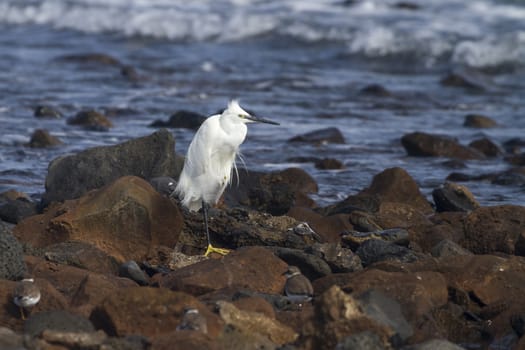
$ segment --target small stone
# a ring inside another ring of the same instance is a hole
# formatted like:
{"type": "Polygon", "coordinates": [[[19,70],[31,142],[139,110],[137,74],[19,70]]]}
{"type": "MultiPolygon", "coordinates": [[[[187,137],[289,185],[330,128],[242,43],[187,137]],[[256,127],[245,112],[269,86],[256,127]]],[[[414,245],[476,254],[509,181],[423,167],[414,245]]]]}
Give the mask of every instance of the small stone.
{"type": "Polygon", "coordinates": [[[415,252],[405,247],[400,246],[393,243],[382,241],[384,240],[371,239],[362,243],[356,252],[356,253],[360,258],[364,267],[366,267],[376,262],[383,261],[416,262],[419,258],[415,252]]]}
{"type": "Polygon", "coordinates": [[[313,131],[300,135],[294,137],[288,140],[288,142],[302,142],[316,144],[324,144],[331,143],[340,144],[344,144],[345,140],[343,135],[340,130],[334,127],[329,128],[321,129],[313,131]]]}
{"type": "Polygon", "coordinates": [[[497,123],[492,119],[488,117],[482,115],[476,114],[470,114],[466,116],[465,117],[464,123],[463,125],[467,127],[476,128],[489,128],[496,127],[497,123]]]}
{"type": "Polygon", "coordinates": [[[387,89],[383,86],[378,84],[370,84],[361,89],[360,92],[362,94],[374,96],[379,97],[391,97],[392,93],[387,89]]]}
{"type": "Polygon", "coordinates": [[[480,206],[478,202],[470,191],[466,186],[457,184],[452,182],[447,182],[439,188],[435,189],[432,193],[436,206],[436,211],[440,212],[451,211],[461,211],[468,212],[474,210],[480,206]]]}
{"type": "Polygon", "coordinates": [[[66,332],[94,332],[95,330],[91,322],[87,319],[78,315],[62,310],[53,310],[33,314],[27,319],[24,325],[24,333],[34,336],[41,334],[45,330],[50,330],[66,332]]]}
{"type": "Polygon", "coordinates": [[[461,145],[456,139],[444,136],[430,134],[423,132],[414,132],[412,133],[406,134],[401,138],[401,142],[406,151],[409,156],[430,157],[446,157],[464,160],[477,159],[483,159],[484,155],[478,151],[469,147],[461,145]]]}
{"type": "Polygon", "coordinates": [[[330,158],[324,158],[315,162],[315,166],[317,169],[324,170],[337,170],[344,169],[344,166],[342,162],[336,159],[330,158]]]}
{"type": "Polygon", "coordinates": [[[131,260],[120,265],[118,272],[119,277],[125,277],[130,279],[134,281],[143,286],[148,285],[148,278],[144,272],[140,268],[136,262],[131,260]]]}
{"type": "Polygon", "coordinates": [[[165,176],[161,176],[163,177],[157,177],[150,179],[149,178],[149,182],[152,186],[154,188],[161,194],[168,196],[172,195],[174,191],[177,184],[177,181],[171,177],[165,176]]]}
{"type": "Polygon", "coordinates": [[[113,123],[105,116],[93,110],[88,110],[86,111],[82,111],[78,113],[73,117],[68,119],[67,122],[70,125],[76,125],[81,126],[87,130],[96,131],[106,131],[110,128],[113,127],[113,123]]]}
{"type": "Polygon", "coordinates": [[[431,253],[433,257],[440,258],[447,258],[458,255],[472,255],[472,252],[462,247],[458,244],[448,239],[444,239],[437,244],[431,249],[431,253]]]}
{"type": "Polygon", "coordinates": [[[469,145],[469,147],[476,149],[484,154],[485,156],[490,157],[496,157],[502,155],[503,153],[499,146],[487,138],[483,138],[472,141],[469,145]]]}
{"type": "Polygon", "coordinates": [[[43,105],[40,105],[35,108],[34,112],[34,116],[38,118],[52,118],[57,119],[62,117],[62,115],[55,107],[43,105]]]}
{"type": "Polygon", "coordinates": [[[51,135],[47,130],[41,129],[36,129],[33,133],[29,142],[27,145],[32,148],[42,148],[54,146],[62,144],[62,142],[56,137],[51,135]]]}

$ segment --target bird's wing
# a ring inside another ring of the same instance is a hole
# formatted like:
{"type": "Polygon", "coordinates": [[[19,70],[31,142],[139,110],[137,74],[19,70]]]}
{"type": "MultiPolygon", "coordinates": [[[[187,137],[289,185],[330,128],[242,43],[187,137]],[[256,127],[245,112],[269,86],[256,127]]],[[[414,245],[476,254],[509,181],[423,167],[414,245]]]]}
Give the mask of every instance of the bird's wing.
{"type": "Polygon", "coordinates": [[[209,168],[209,164],[212,154],[212,147],[214,138],[214,134],[219,126],[218,123],[218,119],[219,115],[215,115],[208,118],[201,126],[196,133],[188,149],[185,168],[187,166],[188,175],[193,178],[200,176],[207,172],[209,168]]]}

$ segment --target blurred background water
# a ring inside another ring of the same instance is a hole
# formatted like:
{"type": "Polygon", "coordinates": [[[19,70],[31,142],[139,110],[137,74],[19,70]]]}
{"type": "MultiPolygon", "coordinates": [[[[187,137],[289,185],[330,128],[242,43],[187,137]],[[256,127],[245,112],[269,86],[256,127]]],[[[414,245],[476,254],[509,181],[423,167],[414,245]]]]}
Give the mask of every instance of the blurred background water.
{"type": "MultiPolygon", "coordinates": [[[[209,115],[221,110],[231,98],[239,98],[243,107],[259,115],[279,121],[282,126],[252,125],[242,151],[248,169],[268,171],[298,166],[310,173],[321,187],[314,199],[321,205],[332,203],[367,186],[374,175],[388,167],[402,166],[418,181],[425,195],[444,182],[451,169],[443,164],[446,159],[408,157],[400,142],[400,137],[413,130],[452,136],[464,144],[484,136],[499,144],[514,138],[525,138],[525,1],[470,0],[412,0],[408,1],[366,0],[263,0],[0,0],[0,192],[13,188],[39,198],[43,192],[48,162],[58,156],[99,145],[109,145],[154,132],[148,125],[155,119],[167,119],[173,112],[183,109],[209,115]],[[65,119],[89,108],[112,114],[113,128],[106,132],[87,131],[67,124],[65,119]],[[309,145],[286,142],[295,135],[332,126],[339,128],[347,140],[345,144],[309,145]],[[483,74],[483,88],[476,90],[443,86],[439,81],[455,68],[483,74]],[[120,66],[74,62],[60,59],[66,55],[100,53],[114,57],[123,65],[132,67],[141,78],[131,80],[122,74],[120,66]],[[65,144],[56,148],[36,149],[24,146],[36,128],[45,128],[65,144]],[[293,163],[289,158],[298,156],[331,157],[342,161],[346,168],[342,170],[317,170],[312,163],[293,163]],[[482,130],[463,127],[464,116],[473,113],[486,115],[497,121],[499,127],[482,130]],[[32,114],[37,105],[53,105],[65,115],[63,119],[38,119],[32,114]],[[392,93],[387,96],[366,95],[361,90],[371,84],[379,84],[392,93]]],[[[483,205],[524,204],[525,181],[503,186],[481,181],[465,183],[483,205]]],[[[462,172],[473,175],[506,170],[511,167],[500,158],[466,162],[462,172]]],[[[176,152],[184,153],[193,135],[191,130],[175,129],[176,152]]]]}

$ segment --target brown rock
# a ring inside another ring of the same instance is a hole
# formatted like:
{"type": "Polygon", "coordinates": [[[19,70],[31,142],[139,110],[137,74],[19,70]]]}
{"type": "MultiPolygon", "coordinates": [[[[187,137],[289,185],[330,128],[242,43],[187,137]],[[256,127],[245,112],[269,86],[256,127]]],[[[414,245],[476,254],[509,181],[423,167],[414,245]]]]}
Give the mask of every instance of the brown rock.
{"type": "Polygon", "coordinates": [[[245,247],[232,252],[220,260],[206,260],[174,271],[162,277],[159,282],[159,286],[175,290],[183,291],[195,295],[200,295],[228,287],[233,286],[263,293],[279,294],[283,291],[285,280],[283,273],[287,270],[287,264],[278,258],[267,249],[260,247],[245,247]]]}
{"type": "Polygon", "coordinates": [[[316,233],[321,237],[323,242],[334,243],[340,242],[341,240],[340,236],[342,232],[349,231],[354,229],[351,223],[350,223],[348,214],[339,214],[327,216],[326,217],[308,208],[295,206],[288,211],[287,215],[292,217],[301,222],[307,222],[316,233]]]}
{"type": "Polygon", "coordinates": [[[411,176],[403,169],[398,167],[396,167],[387,169],[380,173],[374,176],[371,184],[368,188],[361,191],[360,195],[376,195],[380,197],[381,201],[386,202],[394,202],[407,204],[426,214],[434,212],[432,208],[426,199],[421,193],[417,184],[411,176]]]}
{"type": "Polygon", "coordinates": [[[151,350],[173,350],[174,348],[179,349],[188,349],[211,350],[219,350],[220,348],[216,340],[214,340],[206,334],[196,331],[176,331],[170,333],[158,335],[152,341],[151,350]]]}
{"type": "Polygon", "coordinates": [[[481,115],[477,114],[470,114],[466,116],[465,117],[464,123],[463,125],[467,127],[476,128],[489,128],[496,127],[497,123],[492,119],[486,116],[481,115]]]}
{"type": "Polygon", "coordinates": [[[122,336],[136,334],[141,334],[148,337],[154,337],[172,332],[181,322],[186,307],[196,308],[206,318],[208,333],[211,337],[216,337],[222,328],[222,323],[217,316],[210,311],[194,297],[185,293],[171,291],[164,288],[132,287],[133,288],[119,289],[108,297],[97,307],[93,311],[90,318],[95,326],[102,329],[111,336],[122,336]]]}
{"type": "Polygon", "coordinates": [[[330,158],[324,158],[315,162],[315,166],[317,169],[326,170],[338,170],[343,169],[345,168],[342,162],[336,159],[330,158]]]}
{"type": "MultiPolygon", "coordinates": [[[[504,206],[484,207],[478,208],[470,213],[465,219],[465,238],[460,244],[471,251],[476,254],[484,254],[497,252],[501,252],[509,254],[515,254],[518,241],[521,241],[525,235],[525,207],[510,205],[502,205],[504,206]]],[[[520,249],[518,253],[525,254],[525,250],[520,249]]]]}
{"type": "Polygon", "coordinates": [[[274,319],[276,318],[275,310],[271,304],[267,301],[261,297],[255,296],[251,297],[244,297],[236,300],[232,304],[240,310],[259,313],[264,315],[269,318],[274,319]]]}
{"type": "Polygon", "coordinates": [[[470,143],[469,142],[469,147],[473,148],[479,151],[488,157],[495,157],[499,156],[503,154],[503,152],[500,147],[489,139],[487,137],[475,140],[470,143]]]}
{"type": "Polygon", "coordinates": [[[27,146],[34,148],[41,148],[59,145],[63,143],[56,137],[51,135],[47,130],[43,129],[36,129],[33,133],[29,142],[27,146]]]}
{"type": "Polygon", "coordinates": [[[427,217],[420,211],[409,204],[392,202],[382,202],[377,213],[375,215],[375,220],[383,229],[400,228],[408,228],[422,226],[428,226],[431,224],[427,217]]]}
{"type": "Polygon", "coordinates": [[[92,110],[82,111],[78,113],[73,117],[68,119],[67,123],[71,125],[77,125],[81,126],[86,129],[90,130],[101,131],[105,131],[110,128],[113,127],[113,123],[105,116],[97,112],[92,110]]]}
{"type": "Polygon", "coordinates": [[[414,132],[405,135],[401,138],[401,142],[407,153],[411,156],[438,157],[446,157],[465,160],[472,159],[483,159],[484,155],[476,150],[462,145],[456,140],[448,137],[430,134],[422,132],[414,132]]]}
{"type": "Polygon", "coordinates": [[[329,143],[344,144],[345,140],[340,130],[334,127],[329,128],[321,129],[313,131],[300,135],[294,137],[288,140],[288,142],[304,142],[311,143],[319,145],[329,143]]]}
{"type": "Polygon", "coordinates": [[[16,226],[13,233],[23,242],[27,242],[34,247],[44,247],[50,244],[71,240],[82,241],[92,244],[121,262],[129,260],[143,260],[152,250],[157,245],[175,246],[183,223],[177,207],[167,198],[162,196],[151,187],[146,181],[136,177],[126,176],[99,190],[91,192],[77,200],[66,201],[64,204],[52,206],[45,214],[30,217],[16,226]]]}

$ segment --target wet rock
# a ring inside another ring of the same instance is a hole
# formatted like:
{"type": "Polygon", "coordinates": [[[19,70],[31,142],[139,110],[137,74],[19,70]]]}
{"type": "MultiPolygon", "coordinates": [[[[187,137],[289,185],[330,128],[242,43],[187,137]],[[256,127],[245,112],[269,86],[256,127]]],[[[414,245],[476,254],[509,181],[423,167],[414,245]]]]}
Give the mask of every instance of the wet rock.
{"type": "Polygon", "coordinates": [[[26,197],[19,197],[15,199],[8,199],[4,200],[0,199],[0,219],[6,222],[16,224],[23,220],[25,218],[37,214],[37,205],[31,201],[26,197]]]}
{"type": "Polygon", "coordinates": [[[163,288],[133,287],[119,290],[109,296],[98,306],[92,312],[90,319],[97,328],[101,328],[108,334],[114,336],[121,336],[139,334],[149,337],[153,337],[174,331],[180,323],[187,307],[196,308],[206,318],[208,333],[213,337],[217,336],[223,325],[216,315],[210,311],[194,297],[185,293],[171,291],[163,288]]]}
{"type": "Polygon", "coordinates": [[[368,316],[381,324],[386,325],[392,329],[394,333],[391,338],[396,338],[403,343],[414,333],[412,327],[405,318],[402,312],[400,304],[396,301],[385,295],[379,291],[372,289],[358,296],[358,298],[362,311],[368,316]]]}
{"type": "Polygon", "coordinates": [[[168,121],[156,120],[149,125],[151,127],[181,128],[197,130],[200,126],[207,118],[206,116],[201,114],[189,111],[184,110],[180,110],[171,115],[168,121]]]}
{"type": "Polygon", "coordinates": [[[481,206],[470,191],[466,186],[450,182],[447,182],[438,188],[433,190],[432,195],[436,205],[436,211],[440,212],[449,211],[460,211],[469,212],[481,206]]]}
{"type": "Polygon", "coordinates": [[[503,142],[503,147],[506,153],[517,155],[523,153],[522,151],[525,147],[525,139],[519,138],[513,138],[503,142]]]}
{"type": "Polygon", "coordinates": [[[466,116],[465,117],[464,123],[463,125],[467,127],[476,128],[489,128],[496,127],[497,123],[492,119],[486,116],[477,114],[470,114],[466,116]]]}
{"type": "Polygon", "coordinates": [[[76,54],[64,55],[57,58],[57,60],[61,61],[78,63],[85,64],[93,64],[115,66],[120,66],[121,64],[119,60],[107,54],[101,53],[80,53],[76,54]]]}
{"type": "Polygon", "coordinates": [[[118,276],[128,278],[136,282],[140,285],[148,285],[148,279],[147,275],[143,272],[136,262],[131,260],[120,265],[118,272],[118,276]]]}
{"type": "Polygon", "coordinates": [[[403,169],[398,167],[389,168],[374,176],[371,185],[367,188],[360,192],[360,195],[378,196],[381,202],[405,203],[422,212],[423,213],[430,213],[434,211],[426,199],[421,193],[417,184],[413,178],[403,169]]]}
{"type": "Polygon", "coordinates": [[[224,196],[224,200],[227,205],[232,207],[241,205],[261,211],[267,212],[275,216],[284,214],[294,205],[304,204],[310,202],[304,200],[307,193],[312,193],[317,192],[318,188],[317,184],[313,178],[303,170],[298,168],[291,168],[286,170],[270,173],[249,172],[239,171],[239,181],[237,186],[231,186],[226,189],[224,196]]]}
{"type": "Polygon", "coordinates": [[[92,148],[73,155],[64,156],[54,159],[49,165],[45,183],[46,189],[43,200],[45,204],[54,201],[61,201],[68,199],[78,198],[89,190],[99,188],[112,182],[118,178],[127,175],[135,175],[147,179],[159,176],[175,176],[177,167],[174,149],[175,142],[172,135],[164,129],[147,136],[131,140],[114,146],[104,146],[92,148]]]}
{"type": "Polygon", "coordinates": [[[423,132],[414,132],[412,133],[406,134],[401,138],[401,142],[408,155],[412,156],[433,157],[446,157],[465,160],[474,159],[482,159],[484,158],[483,154],[474,149],[462,145],[455,139],[449,137],[425,133],[423,132]]]}
{"type": "Polygon", "coordinates": [[[405,347],[401,348],[404,350],[464,350],[464,348],[460,346],[450,342],[444,339],[432,339],[422,343],[405,347]]]}
{"type": "Polygon", "coordinates": [[[294,206],[285,214],[301,222],[307,222],[310,226],[321,238],[321,242],[336,243],[341,242],[340,234],[343,232],[353,230],[353,227],[349,221],[348,215],[344,214],[340,214],[324,216],[316,212],[309,208],[294,206]]]}
{"type": "Polygon", "coordinates": [[[272,342],[278,345],[282,345],[287,343],[291,343],[297,339],[298,335],[294,330],[283,324],[261,313],[248,311],[240,310],[231,303],[223,301],[218,302],[219,313],[221,317],[227,325],[231,325],[242,332],[250,334],[253,333],[257,333],[267,338],[272,342]]]}
{"type": "Polygon", "coordinates": [[[29,143],[27,145],[32,148],[42,148],[56,146],[63,143],[56,137],[50,134],[47,130],[43,129],[36,129],[31,136],[29,143]]]}
{"type": "Polygon", "coordinates": [[[465,238],[461,245],[476,254],[483,254],[499,252],[510,254],[514,254],[525,255],[524,251],[520,242],[524,239],[522,237],[525,233],[525,207],[510,205],[502,205],[504,206],[482,207],[473,211],[466,217],[464,225],[465,238]]]}
{"type": "Polygon", "coordinates": [[[330,266],[321,258],[313,254],[309,254],[302,250],[280,247],[268,247],[278,257],[284,261],[289,265],[299,267],[303,275],[305,275],[308,279],[313,280],[328,275],[332,273],[330,266]]]}
{"type": "Polygon", "coordinates": [[[361,260],[363,266],[365,267],[380,261],[396,261],[410,263],[418,260],[419,258],[417,254],[412,250],[405,247],[381,240],[375,239],[370,239],[362,243],[357,250],[356,253],[361,260]]]}
{"type": "Polygon", "coordinates": [[[11,233],[6,224],[0,222],[0,278],[14,281],[22,279],[27,271],[26,265],[23,259],[23,252],[22,247],[16,238],[11,233]]]}
{"type": "Polygon", "coordinates": [[[404,10],[408,10],[413,11],[420,10],[422,7],[418,4],[411,2],[409,2],[405,1],[395,2],[394,7],[396,8],[404,10]]]}
{"type": "Polygon", "coordinates": [[[87,319],[81,316],[77,315],[61,310],[51,310],[33,314],[26,320],[24,327],[24,333],[34,336],[40,335],[45,330],[52,330],[66,332],[94,332],[95,330],[92,323],[87,319]]]}
{"type": "Polygon", "coordinates": [[[358,350],[362,349],[373,350],[386,350],[385,346],[380,336],[375,333],[368,331],[364,331],[346,337],[340,342],[336,345],[335,350],[358,350]]]}
{"type": "Polygon", "coordinates": [[[377,194],[360,193],[356,195],[350,195],[345,199],[333,205],[328,206],[317,211],[322,214],[326,216],[338,214],[347,214],[351,213],[355,211],[359,211],[373,213],[378,211],[381,201],[381,197],[377,194]]]}
{"type": "Polygon", "coordinates": [[[34,112],[34,116],[38,118],[45,118],[58,119],[62,117],[62,115],[59,110],[52,106],[40,105],[35,107],[34,112]]]}
{"type": "Polygon", "coordinates": [[[345,168],[342,162],[336,159],[330,158],[324,158],[315,162],[314,166],[318,169],[323,170],[338,170],[343,169],[345,168]]]}
{"type": "Polygon", "coordinates": [[[445,86],[454,87],[458,87],[467,89],[472,90],[490,90],[493,84],[490,78],[486,75],[480,72],[473,69],[462,68],[460,69],[456,69],[449,73],[441,79],[440,83],[445,86]]]}
{"type": "Polygon", "coordinates": [[[288,140],[288,142],[302,142],[320,145],[321,144],[333,143],[338,144],[342,144],[346,143],[344,137],[339,129],[333,127],[321,129],[310,132],[300,135],[294,137],[288,140]]]}
{"type": "Polygon", "coordinates": [[[45,247],[51,244],[71,240],[82,241],[93,245],[121,262],[131,259],[142,261],[158,245],[175,246],[183,224],[183,219],[177,207],[167,198],[162,196],[151,187],[145,180],[131,176],[126,176],[97,191],[93,191],[78,199],[55,205],[43,214],[30,217],[18,224],[15,229],[14,233],[21,241],[29,243],[32,247],[45,247]]]}
{"type": "Polygon", "coordinates": [[[473,253],[457,244],[457,243],[448,239],[444,239],[434,246],[430,251],[432,255],[437,258],[447,258],[452,256],[461,255],[472,255],[473,253]]]}
{"type": "Polygon", "coordinates": [[[493,184],[507,186],[521,186],[525,185],[525,168],[517,168],[515,169],[510,169],[506,171],[496,174],[492,179],[491,183],[493,184]]]}
{"type": "Polygon", "coordinates": [[[349,249],[342,247],[340,243],[316,243],[306,249],[306,252],[316,255],[326,261],[334,273],[341,273],[357,271],[362,269],[362,265],[359,256],[354,253],[349,249]]]}
{"type": "Polygon", "coordinates": [[[91,244],[79,241],[70,241],[49,245],[43,249],[44,257],[49,261],[85,269],[94,272],[116,274],[119,265],[115,258],[102,251],[91,244]]]}
{"type": "Polygon", "coordinates": [[[78,113],[73,117],[72,117],[67,120],[67,124],[72,125],[82,126],[84,129],[92,131],[106,131],[110,128],[113,127],[113,123],[105,116],[93,110],[88,110],[86,111],[82,111],[78,113]]]}
{"type": "Polygon", "coordinates": [[[513,165],[520,166],[525,166],[525,153],[521,153],[523,154],[512,155],[512,156],[505,157],[505,161],[513,165]]]}
{"type": "Polygon", "coordinates": [[[366,95],[380,97],[391,97],[392,93],[387,89],[383,86],[379,84],[371,84],[366,86],[360,90],[360,93],[366,95]]]}
{"type": "Polygon", "coordinates": [[[152,186],[156,190],[161,194],[166,196],[170,196],[174,191],[177,184],[176,180],[170,177],[164,176],[160,177],[156,177],[151,179],[149,179],[149,181],[152,186]]]}
{"type": "Polygon", "coordinates": [[[185,292],[195,295],[201,295],[232,286],[237,286],[246,289],[263,293],[281,293],[284,287],[285,281],[284,273],[287,269],[287,264],[267,249],[260,247],[244,247],[232,252],[220,260],[210,259],[187,266],[160,277],[158,284],[162,287],[185,292]]]}
{"type": "Polygon", "coordinates": [[[121,76],[127,79],[132,82],[138,82],[145,79],[144,78],[144,77],[140,75],[137,71],[133,66],[126,65],[121,67],[120,72],[121,76]]]}
{"type": "Polygon", "coordinates": [[[496,157],[502,155],[503,153],[499,146],[487,138],[485,136],[484,138],[478,139],[471,142],[468,146],[479,151],[488,157],[496,157]]]}

